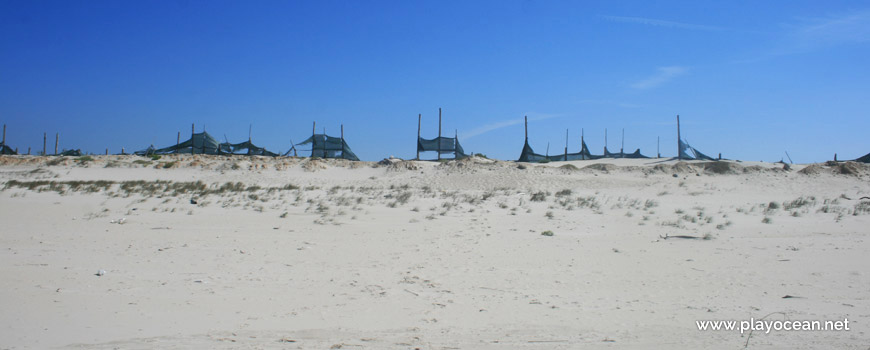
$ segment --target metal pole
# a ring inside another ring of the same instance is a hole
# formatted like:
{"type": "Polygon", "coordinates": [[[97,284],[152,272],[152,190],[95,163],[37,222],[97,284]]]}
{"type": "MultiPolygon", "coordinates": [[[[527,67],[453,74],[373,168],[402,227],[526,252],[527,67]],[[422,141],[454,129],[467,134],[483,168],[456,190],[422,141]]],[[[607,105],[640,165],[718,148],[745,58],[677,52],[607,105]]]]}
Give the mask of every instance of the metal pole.
{"type": "Polygon", "coordinates": [[[441,142],[442,122],[442,116],[441,109],[439,106],[439,129],[437,143],[437,149],[438,155],[437,159],[440,160],[441,158],[441,142]]]}
{"type": "Polygon", "coordinates": [[[420,158],[420,150],[419,146],[421,133],[421,122],[422,114],[418,114],[418,136],[417,145],[418,143],[416,155],[416,160],[419,160],[420,158]]]}

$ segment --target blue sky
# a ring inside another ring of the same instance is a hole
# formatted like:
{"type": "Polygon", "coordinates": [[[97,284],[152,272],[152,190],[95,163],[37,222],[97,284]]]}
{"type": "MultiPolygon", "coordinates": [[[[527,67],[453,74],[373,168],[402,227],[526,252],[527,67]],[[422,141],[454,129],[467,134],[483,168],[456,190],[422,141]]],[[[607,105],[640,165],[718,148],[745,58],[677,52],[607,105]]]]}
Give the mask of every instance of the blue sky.
{"type": "Polygon", "coordinates": [[[188,136],[192,122],[218,138],[238,142],[247,138],[248,126],[253,125],[253,142],[279,152],[310,135],[312,121],[336,136],[343,122],[350,147],[364,160],[414,156],[417,114],[423,113],[423,137],[437,135],[437,111],[443,107],[445,135],[458,130],[464,149],[501,159],[516,160],[523,146],[523,115],[530,116],[530,143],[537,152],[561,153],[569,129],[569,151],[579,151],[581,127],[594,154],[602,151],[606,127],[610,151],[619,150],[621,129],[625,128],[625,148],[655,155],[657,137],[661,137],[663,157],[676,155],[675,115],[681,115],[684,139],[707,154],[747,160],[779,161],[787,150],[796,163],[857,157],[870,152],[866,130],[870,129],[870,4],[865,1],[636,1],[74,1],[16,1],[0,0],[0,123],[8,124],[7,142],[14,148],[41,150],[43,132],[49,132],[49,150],[56,132],[61,132],[61,147],[101,153],[108,147],[112,153],[174,144],[178,130],[188,136]]]}

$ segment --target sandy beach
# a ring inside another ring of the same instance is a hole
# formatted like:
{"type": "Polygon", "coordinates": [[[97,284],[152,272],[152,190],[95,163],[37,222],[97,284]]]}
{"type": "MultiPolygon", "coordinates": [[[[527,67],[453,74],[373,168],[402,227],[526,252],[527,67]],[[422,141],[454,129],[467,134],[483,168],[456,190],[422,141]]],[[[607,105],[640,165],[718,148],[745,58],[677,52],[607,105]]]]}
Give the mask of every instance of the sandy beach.
{"type": "Polygon", "coordinates": [[[870,166],[858,163],[791,165],[755,162],[681,162],[665,159],[616,159],[528,164],[475,158],[441,162],[387,160],[376,162],[290,158],[171,155],[156,159],[131,156],[54,157],[0,156],[0,294],[0,349],[86,348],[91,349],[214,348],[359,349],[575,349],[580,348],[867,349],[870,320],[870,166]],[[849,320],[849,331],[700,331],[697,320],[751,320],[849,320]]]}

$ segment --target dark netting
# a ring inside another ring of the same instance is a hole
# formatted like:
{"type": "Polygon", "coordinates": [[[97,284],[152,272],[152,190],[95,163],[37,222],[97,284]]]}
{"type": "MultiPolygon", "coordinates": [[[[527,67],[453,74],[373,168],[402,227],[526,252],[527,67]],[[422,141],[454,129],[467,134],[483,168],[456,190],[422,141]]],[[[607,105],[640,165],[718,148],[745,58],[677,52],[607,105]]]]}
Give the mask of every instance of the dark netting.
{"type": "Polygon", "coordinates": [[[715,160],[715,159],[704,154],[692,147],[686,142],[679,140],[679,159],[696,160],[715,160]]]}
{"type": "Polygon", "coordinates": [[[650,157],[645,156],[640,153],[640,149],[637,149],[635,152],[631,153],[626,153],[622,152],[614,153],[609,152],[605,146],[605,153],[604,157],[609,158],[622,158],[643,159],[647,159],[650,157]]]}
{"type": "Polygon", "coordinates": [[[80,149],[75,149],[73,150],[64,150],[58,155],[65,156],[82,156],[82,153],[80,149]]]}
{"type": "Polygon", "coordinates": [[[243,154],[250,155],[273,156],[278,156],[278,154],[269,151],[264,148],[253,145],[250,140],[240,143],[236,144],[222,143],[220,149],[222,153],[243,154]],[[244,151],[244,153],[240,153],[240,151],[244,151]]]}
{"type": "Polygon", "coordinates": [[[870,153],[869,153],[865,155],[854,160],[854,161],[859,162],[866,163],[870,163],[870,153]]]}
{"type": "Polygon", "coordinates": [[[599,159],[604,157],[603,156],[590,154],[591,153],[583,140],[581,143],[581,151],[577,153],[566,153],[555,155],[544,155],[536,154],[526,141],[524,145],[522,153],[518,161],[523,162],[562,161],[599,159]]]}
{"type": "Polygon", "coordinates": [[[193,134],[191,139],[185,141],[178,144],[163,148],[151,150],[152,146],[145,150],[134,152],[134,154],[140,154],[144,155],[151,154],[191,153],[200,154],[221,154],[221,144],[209,134],[205,132],[193,134]]]}
{"type": "Polygon", "coordinates": [[[314,134],[306,140],[300,143],[295,146],[311,144],[312,157],[331,158],[341,158],[355,161],[359,161],[359,159],[352,151],[346,142],[341,138],[333,137],[323,134],[314,134]]]}
{"type": "Polygon", "coordinates": [[[459,142],[457,137],[452,138],[444,137],[440,137],[433,139],[425,139],[418,136],[417,149],[418,152],[428,152],[426,151],[440,152],[440,154],[453,154],[456,159],[467,157],[462,147],[459,142]],[[440,144],[440,150],[439,147],[439,142],[440,144]]]}
{"type": "Polygon", "coordinates": [[[149,146],[149,147],[144,150],[136,151],[132,154],[136,155],[145,156],[149,156],[153,154],[156,150],[154,146],[152,145],[149,146]]]}
{"type": "Polygon", "coordinates": [[[0,144],[0,154],[5,155],[15,155],[18,153],[17,152],[5,144],[1,143],[0,144]]]}
{"type": "Polygon", "coordinates": [[[212,155],[219,154],[240,154],[253,155],[276,156],[278,155],[254,144],[249,141],[233,144],[228,142],[220,143],[206,132],[193,134],[191,139],[185,141],[178,144],[163,148],[157,149],[152,145],[146,149],[134,152],[137,155],[168,154],[179,153],[188,154],[192,153],[199,154],[208,154],[212,155]]]}

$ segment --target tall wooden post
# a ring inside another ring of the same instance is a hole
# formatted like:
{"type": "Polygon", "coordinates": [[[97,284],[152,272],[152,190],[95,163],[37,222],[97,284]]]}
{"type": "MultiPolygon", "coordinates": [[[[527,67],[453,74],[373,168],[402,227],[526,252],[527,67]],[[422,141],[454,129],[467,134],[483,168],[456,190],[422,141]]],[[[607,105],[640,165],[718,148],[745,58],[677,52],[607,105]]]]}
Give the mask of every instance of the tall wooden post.
{"type": "Polygon", "coordinates": [[[528,121],[527,116],[524,116],[525,126],[525,142],[528,143],[528,121]]]}
{"type": "Polygon", "coordinates": [[[420,151],[419,147],[421,132],[421,122],[422,114],[418,114],[418,136],[417,143],[416,160],[419,160],[420,158],[420,151]]]}
{"type": "Polygon", "coordinates": [[[564,160],[566,161],[568,160],[567,156],[568,152],[568,139],[569,135],[568,133],[568,129],[566,129],[566,144],[564,152],[564,160]]]}
{"type": "Polygon", "coordinates": [[[660,151],[660,137],[657,137],[657,158],[661,158],[660,151]]]}
{"type": "Polygon", "coordinates": [[[626,157],[625,156],[624,149],[624,127],[622,130],[622,138],[620,152],[622,158],[626,157]]]}
{"type": "Polygon", "coordinates": [[[607,136],[607,130],[605,127],[605,138],[604,153],[605,157],[607,154],[607,145],[608,141],[607,136]]]}
{"type": "Polygon", "coordinates": [[[191,154],[195,154],[195,141],[194,137],[195,131],[195,125],[196,124],[192,123],[191,140],[191,154]]]}
{"type": "Polygon", "coordinates": [[[587,159],[586,157],[587,155],[583,152],[587,149],[583,146],[585,146],[584,134],[584,130],[585,129],[581,128],[581,153],[584,153],[581,155],[581,159],[587,159]]]}
{"type": "Polygon", "coordinates": [[[441,158],[441,142],[442,122],[442,116],[441,109],[439,106],[439,129],[437,141],[437,149],[438,155],[437,159],[440,160],[441,158]]]}
{"type": "Polygon", "coordinates": [[[58,153],[59,137],[59,133],[56,133],[56,141],[54,151],[54,155],[57,155],[58,153]]]}
{"type": "Polygon", "coordinates": [[[177,132],[177,139],[176,148],[174,153],[178,153],[179,152],[180,138],[180,132],[181,131],[177,132]]]}
{"type": "Polygon", "coordinates": [[[680,122],[679,115],[677,115],[677,119],[678,139],[678,160],[682,160],[682,150],[680,145],[682,141],[681,139],[680,126],[680,122]]]}
{"type": "Polygon", "coordinates": [[[340,127],[341,146],[342,148],[342,158],[344,158],[344,143],[345,145],[344,139],[343,124],[341,124],[340,127]]]}
{"type": "Polygon", "coordinates": [[[42,154],[43,156],[47,155],[47,150],[46,146],[47,142],[47,133],[44,132],[44,139],[43,150],[42,154]]]}
{"type": "Polygon", "coordinates": [[[105,151],[105,155],[108,155],[108,148],[106,148],[105,151]]]}
{"type": "Polygon", "coordinates": [[[31,153],[31,147],[28,147],[27,155],[30,155],[31,153]]]}
{"type": "Polygon", "coordinates": [[[316,121],[313,122],[312,135],[312,150],[311,157],[313,158],[315,154],[316,140],[316,136],[315,138],[316,132],[316,121]]]}

